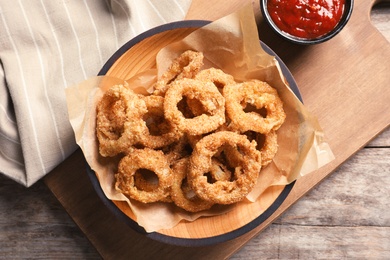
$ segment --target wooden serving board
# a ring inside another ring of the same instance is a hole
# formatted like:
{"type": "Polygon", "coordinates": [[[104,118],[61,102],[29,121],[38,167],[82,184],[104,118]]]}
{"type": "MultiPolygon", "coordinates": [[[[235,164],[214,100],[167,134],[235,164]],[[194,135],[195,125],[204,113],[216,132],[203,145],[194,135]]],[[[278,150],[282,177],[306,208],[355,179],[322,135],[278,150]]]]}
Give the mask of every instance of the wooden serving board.
{"type": "MultiPolygon", "coordinates": [[[[370,22],[370,11],[375,1],[355,0],[354,10],[350,21],[341,33],[333,39],[323,44],[312,46],[299,46],[283,41],[267,27],[260,14],[258,1],[252,3],[257,16],[261,40],[273,49],[287,65],[295,78],[306,106],[318,119],[334,152],[336,159],[321,169],[298,180],[288,197],[274,214],[254,230],[236,239],[215,246],[188,248],[168,245],[151,240],[134,231],[124,223],[116,219],[97,196],[86,173],[85,161],[80,150],[76,152],[47,176],[44,181],[104,259],[135,259],[162,258],[171,259],[176,257],[192,259],[215,259],[227,258],[267,226],[310,190],[390,124],[390,111],[388,104],[390,97],[390,75],[390,44],[370,22]]],[[[243,0],[231,1],[215,0],[213,4],[204,0],[194,0],[186,19],[197,19],[214,20],[235,11],[242,6],[243,0]]]]}

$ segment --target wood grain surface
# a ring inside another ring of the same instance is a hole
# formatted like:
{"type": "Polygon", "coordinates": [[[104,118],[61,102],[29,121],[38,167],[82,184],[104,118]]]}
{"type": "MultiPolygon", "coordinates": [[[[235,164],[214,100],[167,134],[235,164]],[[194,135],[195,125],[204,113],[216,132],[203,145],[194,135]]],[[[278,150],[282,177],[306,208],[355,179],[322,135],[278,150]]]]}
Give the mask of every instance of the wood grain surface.
{"type": "MultiPolygon", "coordinates": [[[[308,107],[314,109],[315,114],[320,114],[326,133],[330,132],[332,137],[338,136],[331,131],[343,124],[350,128],[332,141],[338,148],[340,160],[347,161],[330,174],[324,172],[318,178],[327,177],[317,187],[318,179],[308,180],[310,192],[302,191],[294,195],[287,211],[279,213],[278,218],[255,232],[249,234],[235,241],[221,245],[217,248],[206,247],[191,249],[179,249],[142,239],[125,225],[117,220],[107,211],[98,198],[89,196],[78,198],[76,194],[86,194],[93,193],[84,174],[77,178],[72,178],[72,171],[77,171],[84,163],[79,152],[70,157],[71,165],[61,165],[52,173],[29,189],[25,189],[0,175],[0,259],[101,259],[120,259],[124,248],[128,247],[130,241],[137,251],[135,259],[145,259],[157,256],[164,258],[179,259],[184,257],[176,252],[186,252],[185,258],[198,259],[213,256],[217,259],[228,257],[237,259],[390,259],[390,215],[389,211],[390,163],[390,130],[385,131],[354,155],[348,151],[357,150],[376,135],[372,130],[389,123],[389,117],[381,118],[388,110],[388,103],[371,104],[376,100],[370,100],[365,93],[354,93],[342,99],[337,96],[348,94],[348,89],[324,96],[323,89],[311,88],[306,80],[311,80],[306,69],[301,68],[299,64],[315,52],[325,52],[331,43],[311,48],[303,48],[291,46],[290,51],[283,51],[286,46],[270,36],[263,38],[273,49],[277,49],[292,71],[302,89],[303,98],[308,107]],[[353,112],[345,111],[358,119],[356,126],[346,120],[335,124],[332,118],[340,116],[338,109],[347,109],[352,103],[353,112]],[[56,192],[63,187],[75,187],[72,191],[76,195],[69,200],[65,193],[56,192]],[[327,104],[330,100],[342,101],[342,107],[337,107],[335,103],[327,104]],[[113,231],[122,232],[129,231],[119,239],[113,231]],[[80,208],[99,209],[99,211],[79,211],[80,208]],[[371,116],[372,121],[361,122],[362,118],[371,116]],[[67,214],[59,202],[66,202],[67,214]],[[360,107],[354,104],[355,99],[359,99],[360,107]],[[331,105],[336,110],[322,109],[331,105]],[[58,175],[65,176],[58,182],[58,175]]],[[[390,41],[390,8],[388,4],[373,10],[372,21],[390,41]]],[[[366,53],[362,53],[362,59],[354,61],[343,73],[345,77],[335,78],[328,75],[329,81],[339,84],[348,77],[356,77],[356,71],[350,68],[361,62],[365,63],[367,68],[375,62],[369,49],[366,53]]],[[[378,39],[376,32],[359,31],[364,43],[351,41],[356,37],[344,35],[349,48],[357,48],[362,44],[370,46],[372,38],[378,39]]],[[[376,77],[388,82],[389,59],[383,65],[384,71],[377,71],[373,74],[368,71],[359,71],[364,80],[376,77]]],[[[359,19],[369,19],[369,14],[364,13],[367,9],[358,9],[359,13],[355,15],[353,24],[360,25],[359,19]]],[[[327,63],[323,65],[315,63],[310,70],[319,71],[333,65],[327,63]]],[[[349,87],[355,90],[365,90],[354,85],[349,87]]],[[[321,56],[322,61],[336,57],[321,56]]],[[[260,32],[268,31],[260,25],[260,32]]],[[[361,0],[355,0],[360,4],[368,2],[361,0]]],[[[322,84],[326,85],[326,80],[322,78],[322,84]]],[[[317,77],[325,77],[320,72],[317,77]]],[[[389,43],[380,40],[381,44],[389,43]]],[[[210,10],[210,15],[216,14],[210,10]]]]}

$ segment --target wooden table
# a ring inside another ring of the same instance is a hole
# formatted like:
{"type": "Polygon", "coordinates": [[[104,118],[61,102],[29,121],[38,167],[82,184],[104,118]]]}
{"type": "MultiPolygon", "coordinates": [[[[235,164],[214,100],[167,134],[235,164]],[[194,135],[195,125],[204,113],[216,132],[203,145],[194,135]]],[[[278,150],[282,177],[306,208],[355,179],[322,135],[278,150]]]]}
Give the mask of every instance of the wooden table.
{"type": "MultiPolygon", "coordinates": [[[[231,256],[231,259],[340,259],[353,258],[390,259],[390,199],[390,128],[377,137],[325,178],[320,184],[311,183],[312,189],[307,192],[291,194],[297,198],[281,212],[269,223],[260,230],[243,237],[227,245],[222,245],[221,250],[228,250],[218,256],[231,256]]],[[[44,179],[28,189],[22,187],[0,175],[0,258],[8,259],[37,258],[58,259],[62,258],[83,259],[101,259],[99,253],[108,258],[116,255],[100,245],[98,238],[105,237],[105,243],[112,244],[112,248],[119,247],[118,243],[127,242],[111,239],[115,234],[101,234],[101,226],[106,225],[107,218],[112,222],[113,229],[119,229],[124,227],[108,213],[98,213],[86,216],[79,212],[72,212],[71,208],[78,208],[77,204],[104,210],[98,199],[92,201],[68,200],[64,207],[68,210],[69,216],[61,205],[67,198],[57,191],[61,185],[69,185],[66,175],[72,167],[65,163],[55,170],[44,179]],[[65,175],[64,183],[55,183],[58,174],[65,175]]],[[[372,10],[372,21],[390,42],[390,7],[388,4],[372,10]]],[[[74,165],[82,164],[81,154],[78,152],[69,159],[74,165]]],[[[212,248],[201,248],[204,252],[216,250],[212,248]]],[[[289,61],[290,65],[296,69],[296,63],[289,61]]],[[[81,188],[73,192],[84,192],[81,188]]],[[[216,15],[211,10],[209,15],[216,15]]],[[[302,72],[295,70],[298,75],[302,72]]],[[[307,96],[305,91],[303,97],[307,96]]]]}

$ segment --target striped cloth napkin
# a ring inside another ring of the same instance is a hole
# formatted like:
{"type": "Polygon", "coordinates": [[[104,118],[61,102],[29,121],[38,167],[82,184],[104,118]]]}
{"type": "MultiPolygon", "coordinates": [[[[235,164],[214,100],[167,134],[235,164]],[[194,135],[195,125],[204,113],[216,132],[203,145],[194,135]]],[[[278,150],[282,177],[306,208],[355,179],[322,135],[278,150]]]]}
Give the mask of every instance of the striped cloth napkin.
{"type": "Polygon", "coordinates": [[[78,148],[68,119],[64,89],[96,75],[107,59],[122,45],[136,35],[158,25],[183,19],[192,0],[14,0],[16,1],[0,0],[0,169],[1,173],[26,186],[32,185],[65,159],[78,148]]]}

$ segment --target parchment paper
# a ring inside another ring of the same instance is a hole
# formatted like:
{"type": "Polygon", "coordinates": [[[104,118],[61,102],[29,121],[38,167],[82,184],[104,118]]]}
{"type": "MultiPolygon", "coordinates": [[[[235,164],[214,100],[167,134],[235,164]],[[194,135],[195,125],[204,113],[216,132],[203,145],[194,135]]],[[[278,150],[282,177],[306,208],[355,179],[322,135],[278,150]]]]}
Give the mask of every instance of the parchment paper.
{"type": "Polygon", "coordinates": [[[181,220],[193,221],[202,216],[210,216],[234,209],[235,205],[227,206],[218,206],[210,210],[199,213],[189,213],[170,204],[164,203],[153,203],[145,205],[129,199],[114,189],[114,176],[119,158],[104,158],[99,155],[95,129],[96,117],[96,103],[102,96],[106,89],[116,84],[127,84],[131,87],[146,94],[152,90],[153,83],[168,67],[173,59],[189,49],[203,52],[205,59],[204,69],[210,67],[219,68],[234,76],[235,80],[240,81],[255,79],[266,81],[277,90],[284,103],[284,109],[287,116],[285,122],[278,131],[278,141],[279,149],[272,163],[262,170],[256,186],[246,198],[250,201],[257,201],[267,188],[273,185],[285,185],[317,169],[334,159],[333,153],[324,138],[324,134],[316,119],[302,104],[287,85],[282,74],[278,63],[275,57],[268,55],[260,46],[254,14],[251,6],[247,6],[236,12],[198,29],[182,40],[169,45],[162,49],[156,57],[157,69],[153,68],[130,79],[118,79],[107,76],[95,77],[67,89],[66,93],[70,120],[76,136],[76,140],[83,152],[88,163],[96,173],[105,195],[111,200],[126,201],[131,209],[137,222],[148,232],[156,231],[173,227],[181,220]]]}

